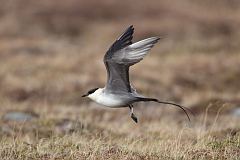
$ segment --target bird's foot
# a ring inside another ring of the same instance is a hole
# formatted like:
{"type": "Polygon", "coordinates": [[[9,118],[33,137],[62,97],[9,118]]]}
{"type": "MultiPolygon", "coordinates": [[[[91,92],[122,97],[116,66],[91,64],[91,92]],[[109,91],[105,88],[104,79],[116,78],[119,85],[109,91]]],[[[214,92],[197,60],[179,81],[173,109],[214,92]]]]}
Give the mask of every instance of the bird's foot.
{"type": "Polygon", "coordinates": [[[138,123],[138,120],[136,116],[135,116],[132,112],[131,117],[135,123],[138,123]]]}

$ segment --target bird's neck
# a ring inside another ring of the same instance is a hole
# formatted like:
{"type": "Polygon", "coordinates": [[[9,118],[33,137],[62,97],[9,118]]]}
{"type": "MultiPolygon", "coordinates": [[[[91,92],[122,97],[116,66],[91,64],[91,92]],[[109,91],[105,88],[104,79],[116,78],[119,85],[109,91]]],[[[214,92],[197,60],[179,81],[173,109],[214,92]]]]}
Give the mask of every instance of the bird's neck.
{"type": "Polygon", "coordinates": [[[100,98],[102,96],[104,89],[105,88],[98,88],[96,91],[88,96],[89,98],[95,101],[97,101],[99,97],[100,98]]]}

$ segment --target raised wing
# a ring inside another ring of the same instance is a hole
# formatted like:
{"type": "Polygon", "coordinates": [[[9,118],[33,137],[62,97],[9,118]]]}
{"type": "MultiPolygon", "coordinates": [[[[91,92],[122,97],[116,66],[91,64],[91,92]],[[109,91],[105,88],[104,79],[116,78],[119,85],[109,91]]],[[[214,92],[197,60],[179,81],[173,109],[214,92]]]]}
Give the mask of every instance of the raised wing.
{"type": "Polygon", "coordinates": [[[140,41],[130,45],[118,51],[114,54],[112,56],[112,60],[115,62],[119,64],[123,64],[131,66],[132,65],[141,61],[148,52],[154,45],[159,39],[158,37],[152,37],[140,41]]]}
{"type": "Polygon", "coordinates": [[[159,39],[160,38],[154,37],[150,38],[137,42],[133,44],[132,43],[133,34],[134,30],[133,26],[130,26],[112,45],[107,52],[104,57],[104,61],[107,71],[108,77],[106,87],[107,91],[116,92],[132,92],[133,90],[131,87],[129,80],[129,67],[134,64],[137,63],[143,59],[143,58],[147,53],[159,39]]]}

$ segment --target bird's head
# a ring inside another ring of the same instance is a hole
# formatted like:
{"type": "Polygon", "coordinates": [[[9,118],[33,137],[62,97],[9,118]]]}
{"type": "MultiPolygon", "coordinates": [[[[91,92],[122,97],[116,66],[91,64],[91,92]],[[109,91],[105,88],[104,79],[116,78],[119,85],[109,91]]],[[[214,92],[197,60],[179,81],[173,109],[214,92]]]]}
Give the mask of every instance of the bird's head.
{"type": "Polygon", "coordinates": [[[95,92],[95,91],[99,89],[100,88],[94,88],[90,90],[85,94],[81,96],[83,97],[87,97],[95,92]]]}

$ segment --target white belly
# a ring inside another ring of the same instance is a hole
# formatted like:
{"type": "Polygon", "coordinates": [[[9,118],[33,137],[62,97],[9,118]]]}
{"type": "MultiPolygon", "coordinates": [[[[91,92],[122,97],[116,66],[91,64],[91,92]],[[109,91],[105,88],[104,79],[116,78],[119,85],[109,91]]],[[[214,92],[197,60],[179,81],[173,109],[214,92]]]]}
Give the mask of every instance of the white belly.
{"type": "Polygon", "coordinates": [[[99,104],[109,107],[125,107],[126,105],[126,103],[122,100],[118,98],[114,97],[106,97],[102,96],[101,98],[96,99],[95,103],[96,102],[99,104]]]}

